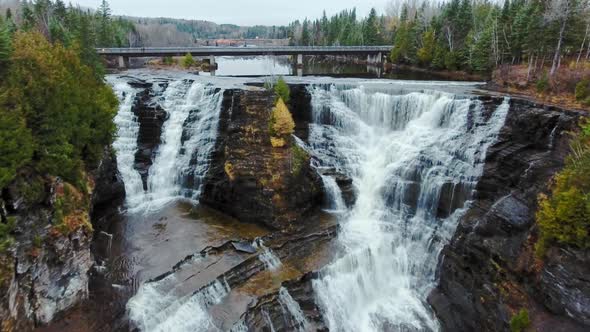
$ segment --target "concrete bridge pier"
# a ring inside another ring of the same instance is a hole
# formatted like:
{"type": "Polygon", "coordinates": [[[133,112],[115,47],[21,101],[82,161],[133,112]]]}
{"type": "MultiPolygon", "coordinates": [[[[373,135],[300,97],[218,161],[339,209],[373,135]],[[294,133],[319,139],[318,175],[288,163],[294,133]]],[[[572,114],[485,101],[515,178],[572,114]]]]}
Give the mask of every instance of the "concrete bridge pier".
{"type": "Polygon", "coordinates": [[[211,76],[215,76],[217,67],[218,66],[216,62],[215,56],[211,55],[209,58],[209,68],[210,74],[211,76]]]}
{"type": "Polygon", "coordinates": [[[303,68],[303,54],[297,54],[297,62],[296,64],[297,68],[303,68]]]}
{"type": "Polygon", "coordinates": [[[118,67],[121,69],[126,69],[129,65],[129,57],[121,56],[119,56],[118,59],[118,67]]]}
{"type": "Polygon", "coordinates": [[[382,64],[383,62],[383,54],[380,52],[376,54],[378,55],[370,55],[372,54],[367,55],[367,63],[370,64],[382,64]]]}

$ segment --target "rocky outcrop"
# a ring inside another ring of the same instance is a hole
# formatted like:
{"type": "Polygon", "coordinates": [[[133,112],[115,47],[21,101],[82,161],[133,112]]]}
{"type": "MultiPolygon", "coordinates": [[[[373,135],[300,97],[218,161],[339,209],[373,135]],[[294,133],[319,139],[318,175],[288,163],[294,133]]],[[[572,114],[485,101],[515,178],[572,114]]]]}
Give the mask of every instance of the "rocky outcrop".
{"type": "Polygon", "coordinates": [[[224,95],[218,141],[200,199],[202,203],[224,212],[244,222],[258,223],[274,229],[286,229],[296,226],[298,222],[321,204],[322,196],[321,180],[310,166],[309,157],[296,153],[294,141],[284,148],[273,148],[270,140],[269,125],[270,113],[274,105],[274,94],[264,90],[227,90],[224,95]]]}
{"type": "Polygon", "coordinates": [[[583,324],[588,324],[588,305],[590,297],[587,278],[590,262],[588,253],[577,252],[570,249],[556,249],[544,262],[537,259],[533,251],[538,231],[534,221],[538,194],[546,191],[548,183],[552,176],[563,167],[565,158],[569,151],[569,132],[576,129],[580,113],[553,108],[513,99],[505,124],[500,133],[497,141],[488,151],[483,175],[479,182],[475,199],[471,207],[461,220],[455,235],[450,244],[443,249],[439,271],[440,283],[429,296],[429,301],[439,318],[445,331],[508,331],[511,317],[520,309],[525,308],[529,311],[534,329],[541,331],[569,331],[584,330],[583,324]]]}
{"type": "Polygon", "coordinates": [[[158,95],[156,91],[161,91],[165,89],[168,83],[162,82],[157,84],[136,80],[129,83],[131,86],[143,89],[136,96],[132,111],[136,115],[139,126],[139,131],[137,141],[137,149],[134,167],[140,174],[144,185],[144,190],[147,190],[147,181],[149,170],[153,162],[157,148],[160,144],[163,125],[169,114],[162,108],[157,99],[158,95]]]}
{"type": "Polygon", "coordinates": [[[105,150],[104,156],[93,176],[95,184],[91,200],[91,214],[93,222],[95,226],[102,220],[108,218],[117,211],[118,206],[123,203],[125,196],[125,186],[117,167],[117,163],[115,153],[111,147],[105,150]]]}
{"type": "MultiPolygon", "coordinates": [[[[30,331],[36,326],[48,323],[61,313],[79,303],[88,297],[89,271],[95,262],[90,250],[93,234],[92,228],[89,223],[89,211],[76,211],[76,217],[70,221],[77,226],[65,233],[59,224],[58,211],[63,212],[59,202],[67,185],[59,178],[41,177],[31,170],[24,169],[18,174],[17,179],[2,191],[0,215],[2,223],[11,223],[15,225],[11,233],[12,242],[6,249],[0,252],[0,324],[2,331],[30,331]]],[[[88,198],[93,206],[92,210],[97,214],[112,202],[120,202],[124,196],[124,188],[117,172],[117,165],[109,148],[97,170],[89,175],[89,185],[95,189],[88,198]]]]}

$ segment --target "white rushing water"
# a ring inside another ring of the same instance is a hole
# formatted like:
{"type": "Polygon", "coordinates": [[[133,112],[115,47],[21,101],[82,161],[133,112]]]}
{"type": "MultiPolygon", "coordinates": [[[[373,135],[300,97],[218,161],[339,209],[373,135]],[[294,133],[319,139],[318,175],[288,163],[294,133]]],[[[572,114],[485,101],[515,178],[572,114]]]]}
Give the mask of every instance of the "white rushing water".
{"type": "Polygon", "coordinates": [[[279,269],[282,265],[280,259],[276,256],[272,250],[266,247],[262,246],[262,252],[259,256],[260,261],[264,263],[266,268],[271,271],[275,271],[279,269]]]}
{"type": "Polygon", "coordinates": [[[136,116],[133,114],[132,109],[138,91],[127,83],[126,80],[120,79],[110,76],[108,80],[120,101],[119,110],[114,119],[117,129],[117,136],[113,144],[113,148],[115,149],[118,168],[124,182],[126,194],[126,204],[132,206],[139,204],[143,193],[143,184],[139,173],[133,168],[137,146],[137,139],[139,130],[139,126],[136,116]]]}
{"type": "Polygon", "coordinates": [[[115,120],[118,126],[118,137],[114,145],[117,152],[118,163],[127,191],[127,208],[132,212],[140,211],[147,212],[158,209],[167,203],[179,198],[198,199],[201,183],[208,169],[210,156],[216,143],[223,91],[202,83],[179,79],[171,81],[163,90],[158,84],[154,84],[153,91],[156,96],[155,101],[169,114],[162,128],[161,140],[150,168],[147,180],[147,191],[144,191],[140,175],[134,167],[135,156],[139,129],[139,125],[132,109],[137,90],[133,88],[122,78],[109,77],[109,81],[120,98],[121,102],[120,110],[115,120]]]}
{"type": "Polygon", "coordinates": [[[180,80],[171,83],[164,92],[162,106],[169,114],[169,118],[165,121],[162,129],[161,142],[148,175],[148,193],[147,198],[156,208],[167,201],[172,200],[180,196],[196,199],[199,193],[200,180],[205,174],[209,162],[208,157],[214,146],[217,134],[217,128],[223,93],[197,82],[189,82],[180,80]],[[196,181],[195,186],[187,188],[187,177],[192,174],[196,181]],[[194,154],[196,150],[196,159],[194,154]],[[194,164],[190,162],[194,160],[194,164]]]}
{"type": "Polygon", "coordinates": [[[485,116],[480,102],[444,93],[429,91],[402,94],[368,91],[361,87],[310,87],[314,117],[309,139],[312,152],[319,160],[319,166],[333,169],[352,178],[358,195],[356,203],[342,218],[338,241],[342,249],[339,257],[321,271],[321,277],[312,283],[326,323],[331,331],[356,331],[410,330],[435,331],[440,328],[425,299],[434,284],[438,255],[444,244],[448,242],[482,172],[485,153],[501,128],[508,110],[507,101],[489,117],[485,116]]]}
{"type": "Polygon", "coordinates": [[[226,282],[217,280],[197,293],[191,295],[179,296],[183,291],[176,292],[175,283],[181,284],[174,278],[173,274],[161,280],[143,284],[139,289],[137,294],[128,302],[127,307],[129,314],[129,318],[133,325],[142,331],[159,332],[187,332],[217,330],[207,310],[211,306],[217,304],[229,293],[230,289],[226,282]]]}
{"type": "Polygon", "coordinates": [[[285,287],[281,287],[279,291],[279,296],[278,298],[284,318],[285,317],[292,320],[292,325],[299,331],[308,331],[309,327],[309,324],[298,303],[294,300],[285,287]]]}

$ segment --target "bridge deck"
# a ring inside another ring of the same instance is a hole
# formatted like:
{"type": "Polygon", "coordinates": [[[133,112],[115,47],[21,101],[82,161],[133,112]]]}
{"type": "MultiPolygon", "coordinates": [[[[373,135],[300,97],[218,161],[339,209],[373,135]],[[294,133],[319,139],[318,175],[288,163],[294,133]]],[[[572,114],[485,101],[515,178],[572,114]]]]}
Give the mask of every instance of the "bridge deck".
{"type": "Polygon", "coordinates": [[[97,51],[100,55],[111,56],[138,57],[163,56],[182,56],[189,53],[195,56],[245,56],[249,55],[253,56],[258,55],[294,55],[298,54],[307,55],[368,55],[382,53],[386,53],[391,50],[391,46],[339,46],[327,47],[305,46],[290,46],[288,47],[175,47],[157,48],[153,47],[143,48],[98,48],[97,51]]]}

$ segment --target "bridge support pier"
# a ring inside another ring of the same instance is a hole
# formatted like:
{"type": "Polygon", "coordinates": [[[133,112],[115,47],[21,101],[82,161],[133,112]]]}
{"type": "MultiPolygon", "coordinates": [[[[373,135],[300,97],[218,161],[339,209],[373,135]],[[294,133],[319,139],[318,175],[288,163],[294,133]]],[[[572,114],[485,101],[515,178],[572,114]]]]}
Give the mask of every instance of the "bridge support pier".
{"type": "Polygon", "coordinates": [[[380,51],[376,56],[371,55],[367,55],[367,63],[370,64],[379,64],[383,63],[383,55],[380,51]]]}
{"type": "Polygon", "coordinates": [[[217,67],[217,65],[216,61],[215,56],[211,55],[209,58],[209,63],[210,67],[209,68],[211,76],[215,76],[216,71],[217,67]]]}
{"type": "Polygon", "coordinates": [[[118,59],[118,65],[119,69],[126,69],[129,65],[129,57],[119,56],[118,59]]]}
{"type": "Polygon", "coordinates": [[[296,64],[297,68],[303,68],[303,54],[297,54],[297,62],[296,64]]]}

